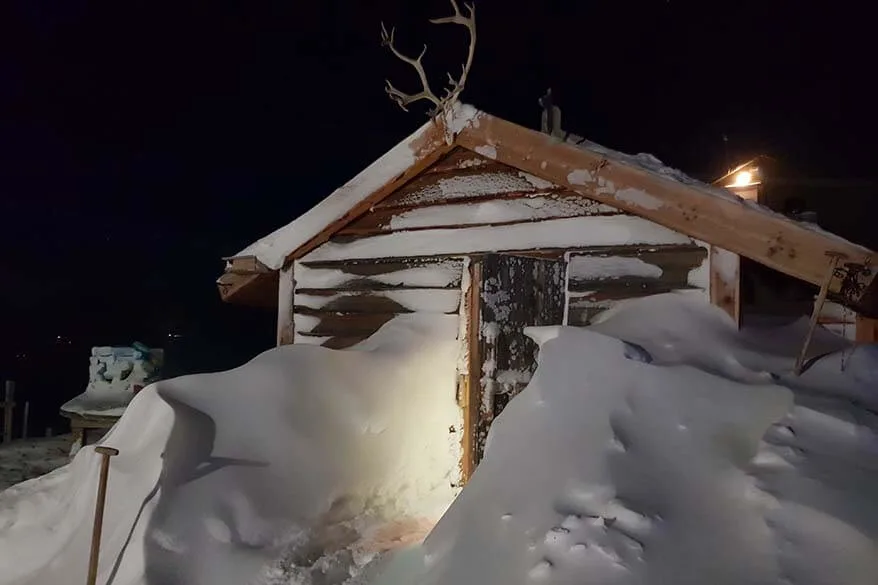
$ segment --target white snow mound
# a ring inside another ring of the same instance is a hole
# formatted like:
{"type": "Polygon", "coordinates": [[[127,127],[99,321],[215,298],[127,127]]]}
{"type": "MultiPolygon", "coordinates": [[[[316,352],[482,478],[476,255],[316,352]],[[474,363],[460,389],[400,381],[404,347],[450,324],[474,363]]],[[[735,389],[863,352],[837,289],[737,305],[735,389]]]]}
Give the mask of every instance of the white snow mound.
{"type": "MultiPolygon", "coordinates": [[[[392,322],[356,350],[336,351],[310,346],[294,346],[271,350],[234,371],[162,381],[141,391],[103,442],[122,451],[112,462],[98,583],[118,585],[209,585],[342,583],[386,550],[421,540],[457,494],[460,414],[455,398],[457,317],[406,316],[392,322]]],[[[85,581],[99,462],[92,448],[85,448],[68,467],[0,493],[0,585],[52,585],[85,581]]]]}
{"type": "Polygon", "coordinates": [[[472,480],[423,544],[399,553],[372,585],[693,584],[865,585],[874,583],[878,568],[878,403],[878,347],[851,348],[823,331],[817,338],[817,349],[845,347],[818,360],[798,379],[790,374],[804,330],[800,323],[780,329],[738,332],[721,311],[682,295],[664,295],[621,304],[590,329],[542,328],[532,331],[541,346],[538,369],[529,387],[511,402],[492,427],[486,456],[472,480]]]}

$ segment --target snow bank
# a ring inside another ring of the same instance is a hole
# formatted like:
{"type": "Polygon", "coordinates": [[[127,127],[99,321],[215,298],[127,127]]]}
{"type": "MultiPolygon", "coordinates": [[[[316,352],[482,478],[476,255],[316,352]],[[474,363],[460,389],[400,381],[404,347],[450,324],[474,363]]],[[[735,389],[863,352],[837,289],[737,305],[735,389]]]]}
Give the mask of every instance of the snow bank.
{"type": "Polygon", "coordinates": [[[85,392],[73,398],[61,407],[62,412],[75,415],[92,416],[119,417],[139,390],[158,378],[164,359],[164,352],[160,349],[150,349],[137,342],[133,347],[98,347],[92,348],[89,364],[89,381],[85,392]]]}
{"type": "MultiPolygon", "coordinates": [[[[542,346],[539,367],[529,387],[512,402],[493,425],[485,458],[471,482],[423,544],[399,555],[372,585],[541,584],[764,584],[829,585],[874,583],[878,568],[878,419],[874,413],[878,402],[878,348],[842,349],[816,360],[800,379],[790,375],[803,329],[798,323],[776,331],[736,331],[722,311],[680,295],[664,295],[621,304],[590,329],[542,328],[532,332],[542,346]]],[[[837,337],[820,335],[817,351],[839,346],[837,337]]]]}
{"type": "MultiPolygon", "coordinates": [[[[341,352],[311,346],[292,346],[270,351],[234,371],[162,381],[140,392],[103,443],[122,450],[112,463],[99,582],[117,585],[154,584],[220,585],[342,582],[382,551],[422,539],[457,494],[460,416],[455,397],[457,319],[453,317],[402,316],[355,350],[341,352]]],[[[85,578],[98,467],[93,448],[84,448],[71,465],[0,494],[0,584],[54,585],[85,578]]]]}

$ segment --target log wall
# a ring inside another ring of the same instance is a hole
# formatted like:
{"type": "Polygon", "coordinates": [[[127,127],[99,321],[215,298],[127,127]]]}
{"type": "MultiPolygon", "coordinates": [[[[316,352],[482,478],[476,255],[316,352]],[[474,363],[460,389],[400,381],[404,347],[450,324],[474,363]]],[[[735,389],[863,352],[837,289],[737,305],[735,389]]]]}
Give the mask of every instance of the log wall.
{"type": "Polygon", "coordinates": [[[586,325],[592,316],[621,299],[676,290],[707,290],[708,284],[692,277],[707,260],[706,247],[683,235],[585,198],[574,192],[462,148],[457,148],[337,233],[327,243],[307,254],[295,264],[294,319],[295,341],[344,349],[366,338],[397,314],[416,312],[458,313],[464,258],[499,252],[571,260],[569,324],[586,325]],[[611,278],[582,276],[577,267],[596,263],[626,265],[629,273],[616,271],[611,278]],[[637,272],[637,266],[652,266],[650,273],[637,272]]]}

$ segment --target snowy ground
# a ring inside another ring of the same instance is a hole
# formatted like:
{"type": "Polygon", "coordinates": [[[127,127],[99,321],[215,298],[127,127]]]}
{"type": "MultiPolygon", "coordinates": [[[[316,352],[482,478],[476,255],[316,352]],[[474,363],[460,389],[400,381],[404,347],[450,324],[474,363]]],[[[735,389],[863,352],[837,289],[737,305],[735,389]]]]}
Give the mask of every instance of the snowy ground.
{"type": "Polygon", "coordinates": [[[71,435],[15,441],[9,444],[0,444],[0,492],[11,486],[46,474],[69,463],[69,455],[71,440],[71,435]]]}
{"type": "MultiPolygon", "coordinates": [[[[617,585],[759,585],[874,585],[878,561],[878,346],[850,348],[844,340],[821,330],[814,341],[814,359],[801,377],[791,375],[805,323],[737,332],[723,312],[685,296],[665,295],[622,304],[589,329],[539,328],[530,332],[541,344],[539,368],[527,390],[513,400],[491,429],[485,458],[470,483],[454,501],[459,421],[454,396],[457,321],[419,322],[410,316],[390,323],[366,347],[340,352],[299,345],[275,350],[232,372],[170,380],[142,392],[105,442],[123,449],[113,463],[99,583],[118,585],[356,585],[617,585]]],[[[85,574],[98,457],[86,447],[69,466],[0,494],[0,585],[61,585],[85,574]]]]}

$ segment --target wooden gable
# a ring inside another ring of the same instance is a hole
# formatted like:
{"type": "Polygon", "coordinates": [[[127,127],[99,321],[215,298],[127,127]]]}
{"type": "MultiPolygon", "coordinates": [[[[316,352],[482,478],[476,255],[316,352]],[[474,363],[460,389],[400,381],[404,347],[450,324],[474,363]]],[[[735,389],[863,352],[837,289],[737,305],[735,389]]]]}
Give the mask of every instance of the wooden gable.
{"type": "Polygon", "coordinates": [[[511,225],[553,219],[597,215],[617,215],[621,213],[618,209],[598,203],[575,192],[458,146],[450,153],[368,210],[333,236],[333,242],[404,231],[469,227],[511,225]]]}
{"type": "MultiPolygon", "coordinates": [[[[635,158],[597,148],[583,148],[480,112],[470,112],[456,122],[452,141],[444,120],[436,119],[403,144],[415,154],[413,163],[381,186],[357,200],[346,211],[297,248],[286,253],[286,266],[329,241],[342,242],[349,238],[377,236],[403,230],[410,231],[448,226],[518,226],[522,223],[599,214],[629,214],[753,260],[798,279],[819,286],[829,281],[830,297],[868,316],[878,316],[878,283],[874,277],[875,253],[828,233],[798,223],[698,183],[638,165],[635,158]],[[490,176],[488,189],[481,193],[477,185],[456,193],[453,182],[464,183],[469,179],[482,182],[490,176]],[[506,221],[482,221],[489,209],[501,209],[506,221]],[[837,269],[832,270],[827,254],[842,258],[837,269]],[[441,215],[429,209],[443,206],[441,215]]],[[[261,275],[237,274],[231,279],[242,282],[241,287],[225,282],[221,288],[243,298],[242,290],[265,278],[261,275]]],[[[345,187],[329,198],[349,196],[345,187]]],[[[295,222],[284,228],[293,233],[300,227],[295,222]]],[[[350,183],[350,189],[363,179],[359,177],[350,183]]]]}

